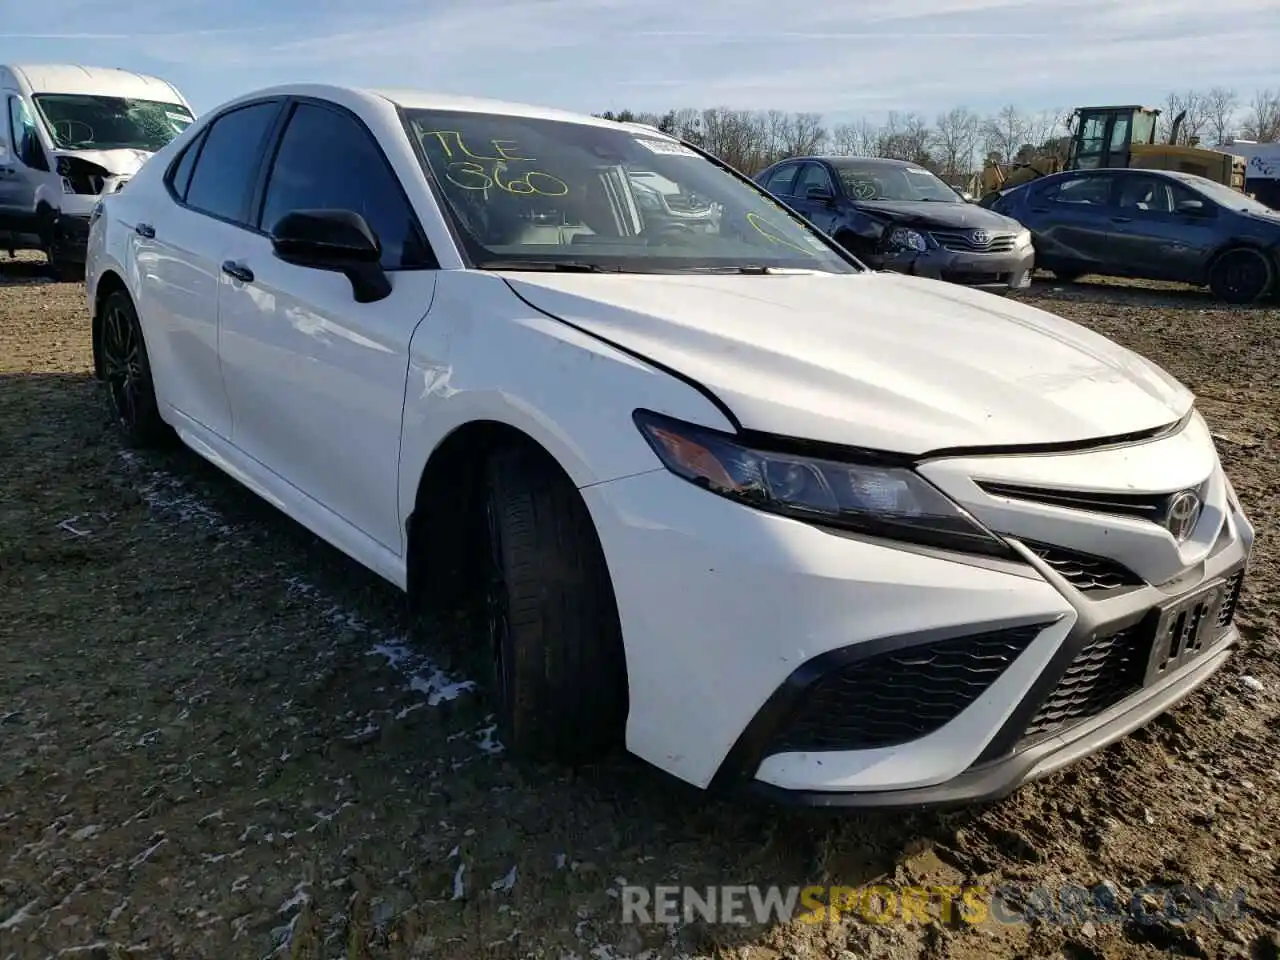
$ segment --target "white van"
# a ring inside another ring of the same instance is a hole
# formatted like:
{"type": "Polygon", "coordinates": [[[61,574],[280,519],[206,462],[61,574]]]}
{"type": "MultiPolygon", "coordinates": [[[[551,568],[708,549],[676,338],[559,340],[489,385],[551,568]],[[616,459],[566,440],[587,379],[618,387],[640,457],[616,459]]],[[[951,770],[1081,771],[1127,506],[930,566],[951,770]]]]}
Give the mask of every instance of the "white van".
{"type": "Polygon", "coordinates": [[[3,101],[3,121],[0,125],[0,250],[37,249],[45,251],[54,274],[69,280],[82,276],[89,217],[100,196],[120,189],[148,158],[191,123],[195,116],[181,92],[164,80],[114,68],[45,64],[41,65],[0,65],[0,97],[3,101]]]}

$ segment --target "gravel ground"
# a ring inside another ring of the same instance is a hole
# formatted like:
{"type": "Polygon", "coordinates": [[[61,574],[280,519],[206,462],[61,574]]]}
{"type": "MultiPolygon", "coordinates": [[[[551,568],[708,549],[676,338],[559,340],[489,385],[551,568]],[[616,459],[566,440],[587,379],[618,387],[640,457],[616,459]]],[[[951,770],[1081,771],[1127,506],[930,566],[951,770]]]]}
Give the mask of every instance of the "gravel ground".
{"type": "Polygon", "coordinates": [[[836,816],[709,801],[623,756],[588,770],[517,769],[503,758],[466,652],[476,630],[463,617],[431,624],[410,622],[396,593],[185,451],[136,457],[120,449],[89,373],[88,321],[80,287],[46,282],[36,261],[0,262],[0,958],[539,957],[717,956],[743,960],[874,957],[1276,957],[1280,926],[1280,819],[1275,804],[1280,731],[1276,525],[1280,428],[1280,308],[1221,309],[1199,291],[1102,283],[1040,284],[1020,297],[1088,325],[1156,359],[1196,391],[1260,539],[1240,617],[1243,651],[1191,701],[1117,745],[996,805],[944,814],[836,816]],[[1169,919],[965,924],[954,922],[791,924],[763,927],[622,925],[617,887],[630,884],[1010,884],[1017,888],[1113,885],[1122,902],[1143,885],[1210,884],[1246,891],[1240,914],[1183,924],[1169,919]]]}

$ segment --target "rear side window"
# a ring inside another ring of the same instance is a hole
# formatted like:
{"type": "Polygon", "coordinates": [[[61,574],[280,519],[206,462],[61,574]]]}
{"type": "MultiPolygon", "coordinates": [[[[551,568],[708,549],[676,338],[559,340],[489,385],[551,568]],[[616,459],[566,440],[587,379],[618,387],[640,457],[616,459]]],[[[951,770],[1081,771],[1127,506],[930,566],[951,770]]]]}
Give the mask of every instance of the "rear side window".
{"type": "Polygon", "coordinates": [[[169,181],[172,190],[179,199],[185,199],[193,168],[201,145],[204,139],[204,135],[200,134],[185,148],[170,172],[169,181]]]}
{"type": "Polygon", "coordinates": [[[238,108],[214,120],[207,132],[186,192],[185,202],[193,208],[233,222],[245,222],[245,211],[264,149],[265,142],[278,110],[278,103],[268,102],[238,108]]]}
{"type": "Polygon", "coordinates": [[[306,209],[349,210],[362,215],[381,243],[383,267],[389,269],[434,266],[415,216],[397,178],[371,134],[360,123],[344,111],[302,102],[296,107],[285,128],[267,181],[260,220],[261,229],[268,233],[287,212],[306,209]]]}
{"type": "Polygon", "coordinates": [[[1109,197],[1112,181],[1111,177],[1099,176],[1082,176],[1075,178],[1069,178],[1047,186],[1041,191],[1041,199],[1062,204],[1093,207],[1106,206],[1109,202],[1109,197]]]}

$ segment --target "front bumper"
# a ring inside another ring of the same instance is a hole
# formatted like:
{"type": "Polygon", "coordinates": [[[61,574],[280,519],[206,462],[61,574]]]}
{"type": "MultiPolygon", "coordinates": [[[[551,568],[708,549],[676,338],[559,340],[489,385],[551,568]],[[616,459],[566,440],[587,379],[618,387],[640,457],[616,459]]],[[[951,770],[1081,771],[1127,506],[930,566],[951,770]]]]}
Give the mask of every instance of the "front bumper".
{"type": "Polygon", "coordinates": [[[884,255],[881,268],[891,271],[970,286],[993,289],[1023,289],[1030,285],[1035,262],[1034,248],[1028,246],[1005,253],[969,253],[933,248],[921,252],[907,251],[884,255]]]}
{"type": "MultiPolygon", "coordinates": [[[[1007,507],[1006,532],[1025,563],[976,558],[832,531],[732,504],[660,470],[584,488],[611,571],[623,627],[631,689],[627,744],[632,753],[699,787],[751,788],[777,801],[824,806],[925,806],[998,798],[1127,734],[1182,699],[1220,668],[1239,639],[1232,621],[1253,539],[1252,529],[1231,498],[1204,426],[1198,419],[1169,437],[1126,448],[1030,458],[984,459],[982,469],[1011,477],[1020,470],[1060,479],[1126,464],[1116,483],[1203,485],[1207,505],[1195,536],[1179,547],[1156,524],[1026,504],[1007,507]],[[1229,577],[1202,622],[1222,618],[1173,659],[1153,652],[1160,607],[1229,577]],[[1125,563],[1099,557],[1100,543],[1114,543],[1125,563]],[[1065,521],[1064,549],[1043,547],[1065,521]],[[1168,556],[1149,546],[1161,537],[1169,539],[1168,556]],[[1176,576],[1165,573],[1179,555],[1184,559],[1176,576]]],[[[981,519],[980,494],[967,495],[959,482],[975,475],[972,460],[942,460],[922,469],[981,519]]]]}
{"type": "Polygon", "coordinates": [[[64,212],[59,215],[54,223],[54,241],[58,257],[64,261],[84,262],[88,240],[90,221],[89,215],[69,214],[64,212]]]}

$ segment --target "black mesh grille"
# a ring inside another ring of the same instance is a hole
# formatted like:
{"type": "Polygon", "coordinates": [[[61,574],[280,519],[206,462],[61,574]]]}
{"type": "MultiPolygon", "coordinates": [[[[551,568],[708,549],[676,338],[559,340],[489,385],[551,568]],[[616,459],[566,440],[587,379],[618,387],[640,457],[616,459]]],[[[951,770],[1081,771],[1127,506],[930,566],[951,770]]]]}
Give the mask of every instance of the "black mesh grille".
{"type": "Polygon", "coordinates": [[[1027,647],[1046,625],[1036,625],[955,638],[869,657],[825,675],[806,692],[803,704],[767,752],[861,750],[902,744],[937,731],[978,698],[1027,647]]]}
{"type": "Polygon", "coordinates": [[[1070,724],[1093,716],[1107,709],[1141,688],[1150,651],[1149,634],[1137,625],[1112,634],[1094,639],[1077,655],[1050,696],[1037,712],[1024,732],[1024,741],[1040,738],[1070,724]]]}
{"type": "Polygon", "coordinates": [[[1025,541],[1025,545],[1039,556],[1061,576],[1079,590],[1087,593],[1141,586],[1144,581],[1129,569],[1112,560],[1062,548],[1029,541],[1025,541]]]}

